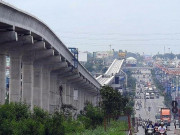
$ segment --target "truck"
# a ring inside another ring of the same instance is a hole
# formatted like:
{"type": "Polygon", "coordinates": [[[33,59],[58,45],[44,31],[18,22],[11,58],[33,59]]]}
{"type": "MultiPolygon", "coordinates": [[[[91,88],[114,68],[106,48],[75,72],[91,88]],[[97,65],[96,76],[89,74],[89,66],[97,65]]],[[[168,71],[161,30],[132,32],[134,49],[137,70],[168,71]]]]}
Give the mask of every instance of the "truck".
{"type": "Polygon", "coordinates": [[[170,126],[171,120],[171,112],[170,108],[161,108],[161,113],[160,111],[161,119],[167,126],[170,126]]]}

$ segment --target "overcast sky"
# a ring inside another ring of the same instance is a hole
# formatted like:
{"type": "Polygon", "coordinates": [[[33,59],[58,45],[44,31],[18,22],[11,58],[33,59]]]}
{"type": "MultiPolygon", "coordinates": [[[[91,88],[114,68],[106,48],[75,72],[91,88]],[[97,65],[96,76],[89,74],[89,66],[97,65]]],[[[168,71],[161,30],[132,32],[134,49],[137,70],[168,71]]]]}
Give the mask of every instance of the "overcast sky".
{"type": "Polygon", "coordinates": [[[67,47],[77,47],[81,51],[102,51],[109,50],[111,44],[113,49],[118,50],[120,49],[135,52],[150,54],[156,54],[157,52],[164,53],[164,45],[166,52],[180,53],[180,0],[3,0],[36,16],[48,25],[58,36],[67,47]]]}

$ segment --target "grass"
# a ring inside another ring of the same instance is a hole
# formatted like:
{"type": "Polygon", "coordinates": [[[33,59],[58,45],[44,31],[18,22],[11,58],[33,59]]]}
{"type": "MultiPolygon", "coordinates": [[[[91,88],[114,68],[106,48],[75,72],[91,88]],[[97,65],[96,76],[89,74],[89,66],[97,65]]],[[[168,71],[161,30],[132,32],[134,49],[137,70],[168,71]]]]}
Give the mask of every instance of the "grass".
{"type": "MultiPolygon", "coordinates": [[[[104,131],[104,126],[98,126],[96,129],[92,130],[85,130],[84,132],[73,134],[74,135],[126,135],[126,132],[124,131],[120,131],[123,130],[127,130],[128,128],[128,127],[127,123],[118,121],[112,121],[108,127],[107,126],[107,131],[104,131]]],[[[71,135],[70,133],[69,135],[71,135]]]]}

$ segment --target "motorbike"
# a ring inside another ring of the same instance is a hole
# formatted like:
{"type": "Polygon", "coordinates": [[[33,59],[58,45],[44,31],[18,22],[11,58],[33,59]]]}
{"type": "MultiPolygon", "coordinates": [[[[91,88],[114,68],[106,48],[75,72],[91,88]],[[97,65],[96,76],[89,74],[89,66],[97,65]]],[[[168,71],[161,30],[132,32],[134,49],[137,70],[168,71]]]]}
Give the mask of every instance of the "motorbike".
{"type": "Polygon", "coordinates": [[[159,135],[166,135],[166,132],[164,131],[160,131],[159,135]]]}
{"type": "Polygon", "coordinates": [[[161,130],[163,131],[159,131],[159,135],[167,135],[165,130],[161,130]]]}
{"type": "Polygon", "coordinates": [[[142,128],[145,129],[146,125],[146,123],[144,121],[142,124],[142,128]]]}
{"type": "Polygon", "coordinates": [[[155,134],[153,135],[159,135],[158,126],[155,126],[154,128],[155,134]]]}
{"type": "Polygon", "coordinates": [[[142,126],[142,121],[139,121],[139,126],[142,126]]]}
{"type": "Polygon", "coordinates": [[[153,135],[154,131],[154,128],[148,128],[147,130],[147,134],[145,135],[153,135]]]}

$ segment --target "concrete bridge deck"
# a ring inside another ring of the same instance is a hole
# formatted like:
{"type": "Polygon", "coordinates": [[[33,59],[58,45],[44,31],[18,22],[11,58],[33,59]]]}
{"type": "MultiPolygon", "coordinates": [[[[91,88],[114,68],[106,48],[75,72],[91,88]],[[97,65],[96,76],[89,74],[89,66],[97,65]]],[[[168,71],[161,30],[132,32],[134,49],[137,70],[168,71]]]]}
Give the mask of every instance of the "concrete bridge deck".
{"type": "Polygon", "coordinates": [[[125,60],[119,60],[115,59],[112,63],[108,69],[105,73],[104,75],[101,75],[96,78],[98,81],[102,86],[110,84],[111,82],[114,78],[116,74],[120,72],[122,65],[124,61],[125,60]]]}
{"type": "Polygon", "coordinates": [[[97,95],[99,91],[100,85],[98,81],[78,62],[78,68],[74,70],[74,62],[72,53],[68,49],[54,33],[49,27],[37,18],[8,4],[4,2],[0,1],[0,102],[2,105],[5,101],[5,95],[6,91],[5,80],[6,56],[10,56],[10,73],[9,96],[9,102],[25,102],[33,108],[33,106],[38,106],[48,111],[52,112],[55,110],[59,109],[62,104],[71,104],[79,110],[83,108],[85,101],[89,101],[94,104],[96,103],[97,95]],[[73,94],[76,90],[76,95],[73,94]],[[76,99],[73,97],[79,97],[76,99]]]}

